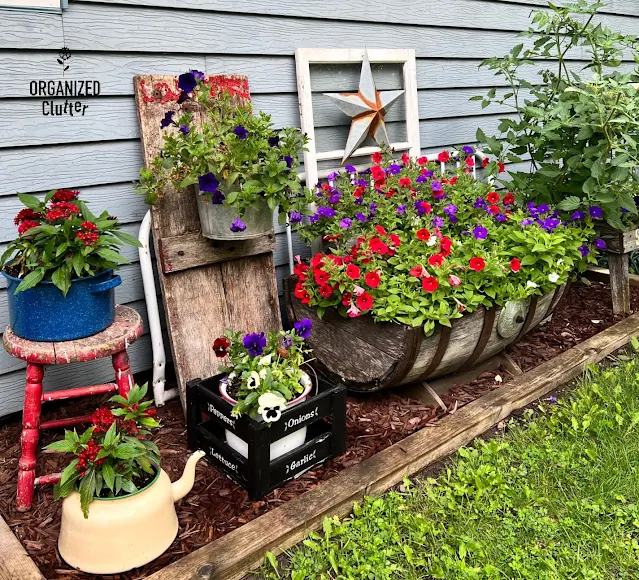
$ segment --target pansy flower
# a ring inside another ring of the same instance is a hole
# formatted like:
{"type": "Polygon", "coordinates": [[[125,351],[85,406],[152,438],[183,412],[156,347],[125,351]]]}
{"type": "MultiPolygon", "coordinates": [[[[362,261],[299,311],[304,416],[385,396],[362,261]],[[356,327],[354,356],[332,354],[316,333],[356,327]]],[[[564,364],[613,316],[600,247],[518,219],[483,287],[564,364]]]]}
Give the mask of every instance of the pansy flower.
{"type": "Polygon", "coordinates": [[[298,321],[294,322],[294,328],[298,336],[304,339],[309,338],[312,328],[312,321],[307,318],[303,318],[298,321]]]}
{"type": "Polygon", "coordinates": [[[230,343],[226,337],[220,337],[215,339],[213,345],[213,349],[217,358],[222,358],[226,356],[229,348],[230,347],[230,343]]]}
{"type": "Polygon", "coordinates": [[[263,332],[259,333],[252,333],[246,334],[243,340],[243,344],[246,349],[251,356],[257,356],[262,355],[264,348],[266,347],[267,341],[263,332]]]}

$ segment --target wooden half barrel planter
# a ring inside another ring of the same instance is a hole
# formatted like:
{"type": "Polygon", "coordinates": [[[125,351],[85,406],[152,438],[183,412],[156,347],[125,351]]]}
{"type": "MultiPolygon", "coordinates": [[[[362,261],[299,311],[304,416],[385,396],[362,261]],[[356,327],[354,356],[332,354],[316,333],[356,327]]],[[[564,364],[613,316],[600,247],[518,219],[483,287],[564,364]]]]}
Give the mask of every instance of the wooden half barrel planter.
{"type": "Polygon", "coordinates": [[[308,341],[314,352],[318,370],[331,379],[343,382],[350,390],[360,392],[373,392],[397,386],[418,383],[469,368],[497,354],[516,341],[550,315],[566,291],[565,284],[548,294],[517,302],[509,302],[502,308],[481,309],[453,321],[451,328],[439,325],[429,337],[425,336],[422,328],[390,322],[375,323],[370,315],[347,320],[334,311],[327,311],[321,320],[314,309],[294,298],[293,291],[296,279],[292,277],[284,281],[284,293],[288,315],[291,322],[307,317],[313,322],[313,331],[308,341]]]}

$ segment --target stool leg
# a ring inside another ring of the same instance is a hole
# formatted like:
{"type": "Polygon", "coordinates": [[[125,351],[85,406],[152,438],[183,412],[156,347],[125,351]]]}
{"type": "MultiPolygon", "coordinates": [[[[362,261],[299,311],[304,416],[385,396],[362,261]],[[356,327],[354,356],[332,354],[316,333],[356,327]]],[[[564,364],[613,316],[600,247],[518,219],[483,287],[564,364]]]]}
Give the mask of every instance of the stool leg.
{"type": "Polygon", "coordinates": [[[129,358],[126,350],[112,355],[112,360],[113,366],[116,372],[116,383],[118,387],[118,393],[122,396],[126,396],[134,384],[130,366],[129,358]]]}
{"type": "Polygon", "coordinates": [[[18,511],[27,511],[32,505],[34,490],[36,458],[36,451],[39,438],[39,428],[43,386],[42,385],[44,370],[42,365],[32,363],[28,363],[26,373],[25,397],[23,411],[23,428],[21,436],[21,456],[19,463],[16,506],[18,511]]]}

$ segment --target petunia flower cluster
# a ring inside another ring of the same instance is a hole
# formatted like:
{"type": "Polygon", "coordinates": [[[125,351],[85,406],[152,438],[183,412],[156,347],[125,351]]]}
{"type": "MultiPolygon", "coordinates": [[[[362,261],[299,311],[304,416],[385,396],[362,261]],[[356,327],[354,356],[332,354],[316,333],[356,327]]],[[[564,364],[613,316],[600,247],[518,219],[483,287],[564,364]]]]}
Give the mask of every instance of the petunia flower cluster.
{"type": "Polygon", "coordinates": [[[236,402],[232,413],[237,416],[247,413],[254,418],[261,416],[264,421],[270,423],[279,419],[288,402],[300,396],[309,382],[309,377],[301,368],[308,361],[311,353],[304,343],[311,333],[312,323],[308,318],[294,322],[294,328],[289,331],[281,331],[241,333],[228,330],[224,336],[216,338],[213,344],[213,350],[217,358],[224,359],[224,364],[220,369],[227,376],[223,379],[236,402]]]}
{"type": "Polygon", "coordinates": [[[397,160],[388,152],[373,155],[371,168],[360,173],[346,172],[317,187],[315,214],[301,232],[306,240],[323,237],[326,250],[313,256],[308,263],[297,262],[294,272],[298,279],[293,292],[299,300],[316,308],[320,316],[327,309],[334,309],[351,318],[369,314],[377,321],[392,321],[424,328],[429,333],[436,323],[450,325],[451,320],[478,309],[546,293],[565,283],[574,272],[583,269],[596,251],[605,247],[603,240],[594,240],[593,220],[598,215],[597,208],[577,216],[562,215],[548,206],[531,204],[521,208],[511,192],[494,190],[492,186],[472,177],[473,149],[467,146],[455,155],[445,150],[431,160],[425,157],[397,160]],[[460,164],[442,171],[441,164],[450,161],[460,164]]]}

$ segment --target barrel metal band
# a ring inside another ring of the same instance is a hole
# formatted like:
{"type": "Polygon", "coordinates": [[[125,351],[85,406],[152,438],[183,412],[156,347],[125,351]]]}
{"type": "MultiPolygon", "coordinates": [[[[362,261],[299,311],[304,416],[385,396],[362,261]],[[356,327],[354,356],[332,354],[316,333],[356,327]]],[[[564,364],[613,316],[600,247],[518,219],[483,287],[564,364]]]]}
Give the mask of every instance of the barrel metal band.
{"type": "Polygon", "coordinates": [[[497,308],[489,308],[485,310],[484,315],[482,330],[475,348],[471,355],[461,368],[469,368],[474,365],[483,353],[487,345],[491,335],[497,311],[497,308]]]}
{"type": "Polygon", "coordinates": [[[441,362],[447,350],[452,331],[451,327],[440,325],[440,336],[437,349],[430,363],[426,369],[415,382],[421,382],[425,380],[434,372],[441,362]]]}

